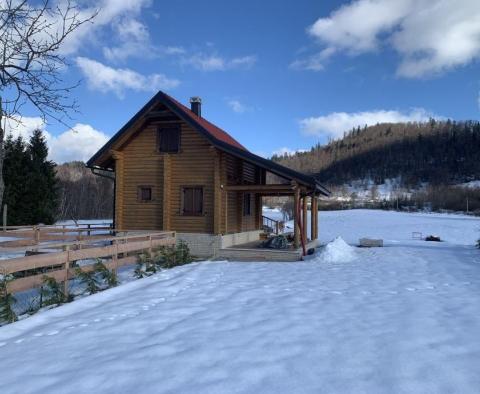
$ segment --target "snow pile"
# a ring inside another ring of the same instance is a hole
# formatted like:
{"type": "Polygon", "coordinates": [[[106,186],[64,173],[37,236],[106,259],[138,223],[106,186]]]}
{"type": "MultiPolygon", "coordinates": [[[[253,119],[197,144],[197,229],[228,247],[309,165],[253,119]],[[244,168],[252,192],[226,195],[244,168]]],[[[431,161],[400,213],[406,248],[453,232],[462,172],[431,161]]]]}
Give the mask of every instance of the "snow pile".
{"type": "Polygon", "coordinates": [[[318,259],[318,261],[323,262],[333,263],[342,262],[350,262],[356,258],[355,248],[349,245],[339,236],[325,246],[318,259]]]}

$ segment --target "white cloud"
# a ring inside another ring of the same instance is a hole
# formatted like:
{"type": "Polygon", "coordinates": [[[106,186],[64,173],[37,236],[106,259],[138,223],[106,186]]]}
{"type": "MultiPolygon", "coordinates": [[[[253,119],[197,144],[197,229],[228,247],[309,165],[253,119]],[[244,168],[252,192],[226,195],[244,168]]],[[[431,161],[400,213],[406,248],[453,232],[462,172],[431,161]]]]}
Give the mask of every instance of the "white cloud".
{"type": "MultiPolygon", "coordinates": [[[[93,13],[98,12],[92,23],[86,24],[81,27],[67,37],[61,48],[62,54],[74,54],[88,42],[92,42],[97,41],[99,32],[103,32],[110,27],[114,27],[120,25],[124,25],[131,29],[133,25],[136,25],[138,34],[141,30],[140,25],[142,25],[138,20],[141,13],[142,9],[148,7],[152,4],[152,0],[100,0],[90,5],[84,6],[77,4],[80,19],[84,19],[92,15],[93,13]]],[[[143,28],[143,34],[146,32],[143,28]]]]}
{"type": "Polygon", "coordinates": [[[227,101],[227,104],[232,110],[233,111],[240,114],[251,110],[251,107],[248,106],[244,104],[238,100],[234,99],[227,101]]]}
{"type": "Polygon", "coordinates": [[[350,113],[342,112],[336,112],[323,116],[315,117],[311,117],[300,120],[300,127],[304,134],[317,136],[326,135],[335,138],[343,137],[343,133],[351,130],[356,127],[360,127],[374,125],[378,123],[417,122],[427,122],[431,117],[440,118],[423,109],[419,108],[406,113],[393,110],[383,110],[359,112],[350,113]]]}
{"type": "Polygon", "coordinates": [[[47,141],[49,146],[50,154],[49,156],[54,162],[61,163],[75,160],[86,161],[102,147],[110,138],[102,132],[95,129],[91,126],[87,124],[77,123],[72,129],[64,132],[57,136],[51,136],[47,141]]]}
{"type": "Polygon", "coordinates": [[[149,91],[154,92],[160,89],[167,90],[177,87],[180,82],[176,79],[171,79],[163,74],[151,74],[146,76],[127,68],[113,68],[105,65],[97,61],[83,57],[76,57],[77,66],[79,67],[86,78],[88,86],[92,89],[105,93],[110,91],[115,93],[119,98],[123,97],[125,90],[129,89],[137,91],[149,91]]]}
{"type": "Polygon", "coordinates": [[[45,122],[39,117],[21,117],[23,118],[11,119],[6,123],[6,135],[10,134],[16,139],[20,135],[27,142],[35,129],[41,129],[44,133],[45,138],[49,149],[49,159],[54,161],[60,164],[67,161],[86,161],[108,141],[109,137],[102,132],[95,129],[91,126],[86,124],[78,123],[71,129],[63,132],[57,135],[54,135],[47,131],[45,122]]]}
{"type": "Polygon", "coordinates": [[[190,56],[184,56],[180,62],[185,65],[190,65],[199,70],[204,71],[223,71],[231,69],[249,69],[255,64],[257,60],[256,56],[251,55],[229,59],[216,54],[196,53],[190,56]]]}
{"type": "Polygon", "coordinates": [[[322,70],[327,59],[337,52],[344,52],[350,55],[356,55],[379,50],[384,46],[390,45],[402,56],[397,71],[398,75],[406,77],[422,77],[440,73],[468,63],[480,57],[480,2],[476,0],[458,0],[454,1],[436,0],[356,0],[335,10],[327,17],[318,19],[307,31],[324,46],[323,51],[306,59],[300,59],[294,62],[293,66],[315,70],[322,70]]]}

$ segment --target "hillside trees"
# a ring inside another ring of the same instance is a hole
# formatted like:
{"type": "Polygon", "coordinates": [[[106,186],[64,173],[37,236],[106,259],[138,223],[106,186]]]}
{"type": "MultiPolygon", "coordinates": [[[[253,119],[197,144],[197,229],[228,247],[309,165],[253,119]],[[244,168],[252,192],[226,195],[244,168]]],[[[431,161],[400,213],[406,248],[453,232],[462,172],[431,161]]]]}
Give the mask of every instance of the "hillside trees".
{"type": "Polygon", "coordinates": [[[70,162],[56,166],[56,174],[58,182],[59,193],[58,219],[108,219],[113,217],[113,179],[95,175],[87,168],[83,162],[70,162]]]}
{"type": "Polygon", "coordinates": [[[432,121],[424,123],[406,123],[384,124],[361,128],[356,128],[345,134],[344,138],[331,141],[326,145],[316,145],[310,151],[289,156],[274,156],[273,159],[292,168],[315,175],[320,180],[330,185],[341,185],[355,180],[370,179],[379,184],[390,178],[400,178],[402,186],[415,187],[424,182],[435,184],[461,183],[480,178],[480,123],[475,121],[458,122],[450,121],[432,121]]]}

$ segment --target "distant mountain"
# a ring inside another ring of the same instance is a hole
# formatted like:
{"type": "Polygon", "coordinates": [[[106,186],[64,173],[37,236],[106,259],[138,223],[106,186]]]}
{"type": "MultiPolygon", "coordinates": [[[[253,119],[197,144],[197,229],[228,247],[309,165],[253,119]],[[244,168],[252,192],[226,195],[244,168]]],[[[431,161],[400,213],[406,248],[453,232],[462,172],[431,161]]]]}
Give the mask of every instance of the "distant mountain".
{"type": "Polygon", "coordinates": [[[367,179],[379,185],[390,179],[400,179],[401,186],[414,188],[426,183],[434,185],[457,184],[480,179],[480,122],[476,121],[457,122],[453,121],[437,121],[432,119],[425,123],[402,123],[380,124],[373,126],[354,129],[345,133],[343,138],[331,141],[325,145],[318,144],[309,151],[291,155],[273,156],[272,159],[284,165],[316,176],[320,181],[332,186],[346,185],[354,181],[367,179]]]}

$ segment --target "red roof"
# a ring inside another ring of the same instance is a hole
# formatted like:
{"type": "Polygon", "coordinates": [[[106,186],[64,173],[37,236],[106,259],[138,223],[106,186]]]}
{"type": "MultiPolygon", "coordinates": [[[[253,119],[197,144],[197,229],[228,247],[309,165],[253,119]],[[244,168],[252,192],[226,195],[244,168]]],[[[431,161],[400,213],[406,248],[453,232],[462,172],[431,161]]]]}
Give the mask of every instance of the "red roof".
{"type": "Polygon", "coordinates": [[[225,131],[203,118],[198,116],[186,106],[182,104],[172,97],[164,93],[165,97],[166,96],[172,101],[183,111],[186,116],[190,117],[193,121],[198,123],[216,139],[233,146],[244,150],[249,151],[241,144],[225,131]]]}

